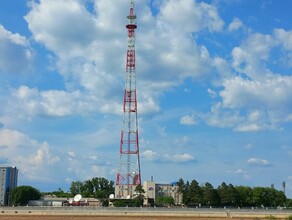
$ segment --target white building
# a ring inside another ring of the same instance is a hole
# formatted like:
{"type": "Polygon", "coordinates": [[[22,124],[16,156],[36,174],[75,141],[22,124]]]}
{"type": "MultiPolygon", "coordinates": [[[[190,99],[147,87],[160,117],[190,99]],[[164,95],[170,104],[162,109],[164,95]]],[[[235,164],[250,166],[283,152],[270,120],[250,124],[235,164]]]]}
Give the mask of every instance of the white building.
{"type": "Polygon", "coordinates": [[[0,167],[0,206],[4,205],[8,205],[9,203],[10,198],[12,190],[17,187],[18,173],[18,169],[15,167],[0,167]]]}

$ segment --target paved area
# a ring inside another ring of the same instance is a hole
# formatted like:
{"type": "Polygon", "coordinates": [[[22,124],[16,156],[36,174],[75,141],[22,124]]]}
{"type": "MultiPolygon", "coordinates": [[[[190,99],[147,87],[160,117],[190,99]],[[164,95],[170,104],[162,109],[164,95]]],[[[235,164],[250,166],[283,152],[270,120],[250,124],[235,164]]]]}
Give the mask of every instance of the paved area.
{"type": "Polygon", "coordinates": [[[34,220],[38,219],[51,220],[73,220],[77,219],[92,220],[98,220],[102,219],[107,220],[123,220],[127,219],[140,220],[176,220],[181,220],[200,219],[209,220],[214,219],[218,220],[223,219],[239,219],[243,220],[266,219],[286,219],[290,216],[292,216],[292,210],[277,210],[255,209],[209,209],[171,208],[108,208],[86,207],[0,207],[0,220],[34,220]]]}

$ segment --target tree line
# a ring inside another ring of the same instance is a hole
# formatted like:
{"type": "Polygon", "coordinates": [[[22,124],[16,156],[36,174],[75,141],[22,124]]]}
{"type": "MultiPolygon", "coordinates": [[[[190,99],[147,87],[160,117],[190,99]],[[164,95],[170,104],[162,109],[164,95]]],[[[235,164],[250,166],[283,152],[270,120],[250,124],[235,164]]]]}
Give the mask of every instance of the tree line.
{"type": "MultiPolygon", "coordinates": [[[[238,186],[234,186],[231,184],[227,184],[224,182],[215,189],[209,182],[201,185],[195,180],[185,182],[182,178],[177,181],[178,193],[183,193],[183,204],[188,207],[251,207],[288,207],[292,208],[292,199],[287,199],[284,192],[277,190],[272,187],[258,187],[238,186]]],[[[65,192],[60,188],[56,191],[48,193],[42,193],[38,190],[30,186],[20,186],[14,189],[11,196],[10,205],[26,205],[29,200],[36,200],[41,198],[41,196],[50,194],[58,197],[67,198],[73,197],[77,194],[81,194],[84,197],[93,197],[101,200],[104,206],[108,206],[108,197],[115,192],[114,182],[102,177],[95,177],[91,179],[83,181],[73,181],[70,186],[69,191],[65,192]]],[[[143,205],[143,195],[145,192],[140,184],[135,190],[139,196],[132,201],[128,200],[122,201],[116,200],[114,204],[116,206],[139,206],[143,205]]],[[[156,197],[156,205],[170,205],[174,203],[173,199],[169,198],[164,198],[156,197]]]]}
{"type": "Polygon", "coordinates": [[[215,188],[208,182],[200,186],[196,180],[192,180],[191,182],[187,181],[186,182],[181,178],[177,183],[179,193],[183,193],[183,203],[187,206],[193,206],[200,207],[204,206],[223,207],[275,207],[292,206],[292,201],[286,198],[284,192],[275,189],[271,187],[259,187],[237,186],[233,186],[232,184],[228,184],[228,185],[224,182],[216,188],[215,188]]]}

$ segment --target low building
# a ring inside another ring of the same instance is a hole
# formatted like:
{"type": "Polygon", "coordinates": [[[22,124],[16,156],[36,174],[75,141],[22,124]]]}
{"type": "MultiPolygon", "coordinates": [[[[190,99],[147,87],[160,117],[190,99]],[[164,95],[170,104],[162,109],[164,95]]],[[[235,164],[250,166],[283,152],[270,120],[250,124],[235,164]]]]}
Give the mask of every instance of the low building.
{"type": "Polygon", "coordinates": [[[102,202],[98,199],[94,198],[83,198],[78,201],[74,201],[74,198],[58,198],[50,196],[47,196],[40,200],[33,200],[29,201],[28,205],[31,206],[51,206],[55,207],[66,206],[86,206],[97,207],[101,206],[102,202]]]}

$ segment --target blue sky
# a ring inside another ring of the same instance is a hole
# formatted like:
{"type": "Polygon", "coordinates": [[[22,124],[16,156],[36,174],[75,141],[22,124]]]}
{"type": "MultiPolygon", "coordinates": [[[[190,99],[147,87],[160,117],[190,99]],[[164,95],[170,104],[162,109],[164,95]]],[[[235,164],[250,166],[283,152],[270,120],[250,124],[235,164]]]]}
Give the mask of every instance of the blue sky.
{"type": "MultiPolygon", "coordinates": [[[[292,198],[292,47],[291,0],[261,0],[212,0],[206,1],[184,0],[137,0],[135,5],[138,25],[136,43],[136,60],[140,146],[142,180],[150,180],[152,175],[157,182],[166,183],[182,178],[186,180],[196,179],[201,184],[209,181],[215,188],[224,181],[233,185],[268,186],[274,184],[277,189],[282,189],[282,182],[286,181],[286,195],[292,198]]],[[[38,1],[10,0],[0,2],[0,165],[18,166],[19,170],[19,184],[31,185],[43,191],[52,191],[60,188],[67,190],[73,180],[84,180],[97,176],[115,180],[118,165],[120,133],[122,122],[123,91],[127,42],[126,17],[129,12],[129,0],[44,0],[38,1]]]]}

